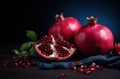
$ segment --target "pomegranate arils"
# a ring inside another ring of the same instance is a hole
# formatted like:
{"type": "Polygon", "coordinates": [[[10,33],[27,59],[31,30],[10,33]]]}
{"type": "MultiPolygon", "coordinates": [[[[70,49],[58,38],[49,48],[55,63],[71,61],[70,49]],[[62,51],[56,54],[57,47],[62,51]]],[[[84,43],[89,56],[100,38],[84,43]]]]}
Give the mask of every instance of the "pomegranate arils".
{"type": "Polygon", "coordinates": [[[90,64],[89,66],[85,65],[76,66],[76,68],[72,70],[75,70],[79,72],[84,73],[87,75],[90,75],[93,71],[98,70],[103,70],[103,67],[100,66],[95,64],[95,63],[90,64]]]}
{"type": "Polygon", "coordinates": [[[78,61],[76,61],[76,65],[80,65],[80,62],[78,61]]]}
{"type": "Polygon", "coordinates": [[[17,67],[18,67],[19,63],[14,63],[14,66],[17,67]]]}
{"type": "Polygon", "coordinates": [[[52,54],[53,50],[51,48],[49,43],[41,43],[41,46],[40,44],[39,48],[43,54],[47,55],[48,56],[52,54]]]}
{"type": "Polygon", "coordinates": [[[116,55],[120,56],[120,43],[115,43],[112,51],[114,55],[116,55]]]}
{"type": "Polygon", "coordinates": [[[69,55],[69,52],[65,49],[62,47],[58,45],[55,45],[56,50],[58,51],[58,55],[59,57],[63,57],[63,58],[69,55]]]}
{"type": "Polygon", "coordinates": [[[67,48],[71,48],[71,44],[70,44],[66,41],[60,41],[60,40],[56,42],[58,44],[62,46],[67,48]]]}
{"type": "Polygon", "coordinates": [[[61,79],[62,78],[66,77],[66,73],[64,72],[63,71],[60,75],[61,79]]]}
{"type": "Polygon", "coordinates": [[[74,67],[71,68],[74,70],[78,69],[74,66],[74,67]]]}
{"type": "Polygon", "coordinates": [[[32,66],[36,65],[36,63],[30,60],[29,57],[30,56],[23,56],[25,57],[21,56],[14,56],[13,55],[12,60],[4,60],[3,65],[4,66],[12,65],[12,66],[17,67],[30,68],[28,67],[32,66]]]}
{"type": "Polygon", "coordinates": [[[47,35],[42,38],[41,39],[39,43],[38,44],[34,44],[35,51],[41,56],[46,59],[49,59],[54,60],[52,59],[57,60],[64,60],[70,57],[71,55],[72,57],[72,55],[75,51],[76,49],[73,44],[70,43],[63,39],[62,38],[61,36],[55,37],[52,35],[47,35]]]}
{"type": "Polygon", "coordinates": [[[86,70],[85,73],[87,75],[91,74],[91,71],[90,70],[86,70]]]}
{"type": "Polygon", "coordinates": [[[68,67],[72,68],[74,66],[72,65],[74,64],[70,63],[69,62],[68,67]]]}
{"type": "Polygon", "coordinates": [[[97,70],[103,70],[104,68],[98,65],[96,65],[95,68],[97,70]]]}
{"type": "Polygon", "coordinates": [[[11,63],[10,62],[9,60],[5,60],[3,63],[3,66],[7,66],[11,63]]]}
{"type": "Polygon", "coordinates": [[[45,35],[47,36],[41,38],[39,41],[39,42],[46,43],[52,43],[52,40],[51,35],[47,35],[49,36],[45,35]]]}

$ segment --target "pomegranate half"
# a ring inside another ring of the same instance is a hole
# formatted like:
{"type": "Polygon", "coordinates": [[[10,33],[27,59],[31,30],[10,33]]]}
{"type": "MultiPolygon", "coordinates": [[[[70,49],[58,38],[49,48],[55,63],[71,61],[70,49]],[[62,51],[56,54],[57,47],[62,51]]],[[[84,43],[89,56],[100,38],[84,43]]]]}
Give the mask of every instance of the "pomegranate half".
{"type": "Polygon", "coordinates": [[[78,32],[79,33],[76,33],[74,37],[74,41],[75,45],[79,48],[80,52],[85,56],[88,56],[100,54],[108,54],[110,50],[111,51],[112,50],[114,42],[114,38],[112,33],[110,29],[103,25],[95,23],[97,22],[97,18],[96,20],[92,15],[89,19],[87,16],[88,24],[82,27],[78,32]]]}
{"type": "Polygon", "coordinates": [[[34,47],[37,53],[41,56],[46,59],[57,60],[63,60],[67,59],[72,56],[76,49],[73,44],[70,43],[64,40],[62,37],[58,36],[60,38],[56,38],[52,35],[47,35],[42,38],[40,40],[38,44],[34,44],[34,47]]]}
{"type": "Polygon", "coordinates": [[[72,41],[73,39],[74,34],[80,29],[82,25],[80,23],[76,18],[72,17],[66,17],[66,19],[63,15],[63,14],[58,15],[57,13],[55,17],[56,22],[49,28],[48,33],[48,34],[52,34],[53,36],[57,36],[59,33],[62,37],[63,36],[64,39],[68,41],[72,41]]]}

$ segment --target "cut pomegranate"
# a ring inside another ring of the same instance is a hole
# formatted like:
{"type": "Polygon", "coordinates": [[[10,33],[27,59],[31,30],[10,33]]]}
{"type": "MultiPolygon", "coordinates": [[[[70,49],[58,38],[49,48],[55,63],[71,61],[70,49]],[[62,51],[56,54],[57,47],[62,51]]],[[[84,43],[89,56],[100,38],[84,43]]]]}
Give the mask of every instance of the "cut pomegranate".
{"type": "Polygon", "coordinates": [[[40,38],[39,44],[34,44],[34,47],[37,53],[44,58],[48,59],[57,60],[64,60],[72,56],[76,49],[73,44],[69,43],[69,42],[64,40],[63,38],[58,35],[60,37],[56,38],[52,35],[48,35],[44,36],[41,40],[40,38]]]}

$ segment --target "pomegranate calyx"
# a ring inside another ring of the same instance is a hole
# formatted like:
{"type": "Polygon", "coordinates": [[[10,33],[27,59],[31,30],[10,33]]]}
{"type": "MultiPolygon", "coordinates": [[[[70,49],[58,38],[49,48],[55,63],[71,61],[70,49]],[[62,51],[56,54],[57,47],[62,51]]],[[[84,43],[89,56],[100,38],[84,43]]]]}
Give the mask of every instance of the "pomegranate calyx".
{"type": "Polygon", "coordinates": [[[63,15],[63,13],[59,13],[61,14],[56,14],[55,17],[55,19],[57,22],[62,21],[65,19],[63,15]]]}
{"type": "Polygon", "coordinates": [[[89,17],[91,18],[87,17],[85,18],[88,20],[88,24],[91,26],[95,25],[97,22],[97,18],[94,18],[94,16],[89,17]]]}

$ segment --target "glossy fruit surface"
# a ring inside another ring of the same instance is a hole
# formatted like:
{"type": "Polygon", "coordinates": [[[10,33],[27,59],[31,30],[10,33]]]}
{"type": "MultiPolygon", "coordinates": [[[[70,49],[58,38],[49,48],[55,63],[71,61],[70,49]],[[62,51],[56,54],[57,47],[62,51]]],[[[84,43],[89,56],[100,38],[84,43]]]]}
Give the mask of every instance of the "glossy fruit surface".
{"type": "Polygon", "coordinates": [[[64,39],[68,41],[74,40],[73,39],[73,37],[76,32],[81,28],[81,24],[80,23],[76,18],[72,17],[66,17],[66,19],[63,15],[63,14],[58,15],[57,13],[55,17],[56,22],[49,28],[48,33],[48,34],[52,34],[53,36],[57,36],[59,33],[62,37],[63,36],[64,39]]]}
{"type": "Polygon", "coordinates": [[[114,41],[114,38],[112,33],[110,29],[103,25],[99,24],[96,23],[97,19],[96,19],[92,16],[89,18],[87,18],[88,22],[88,24],[82,27],[78,32],[78,33],[75,34],[74,41],[75,45],[79,48],[80,52],[85,56],[88,56],[100,54],[108,54],[112,49],[114,41]]]}

